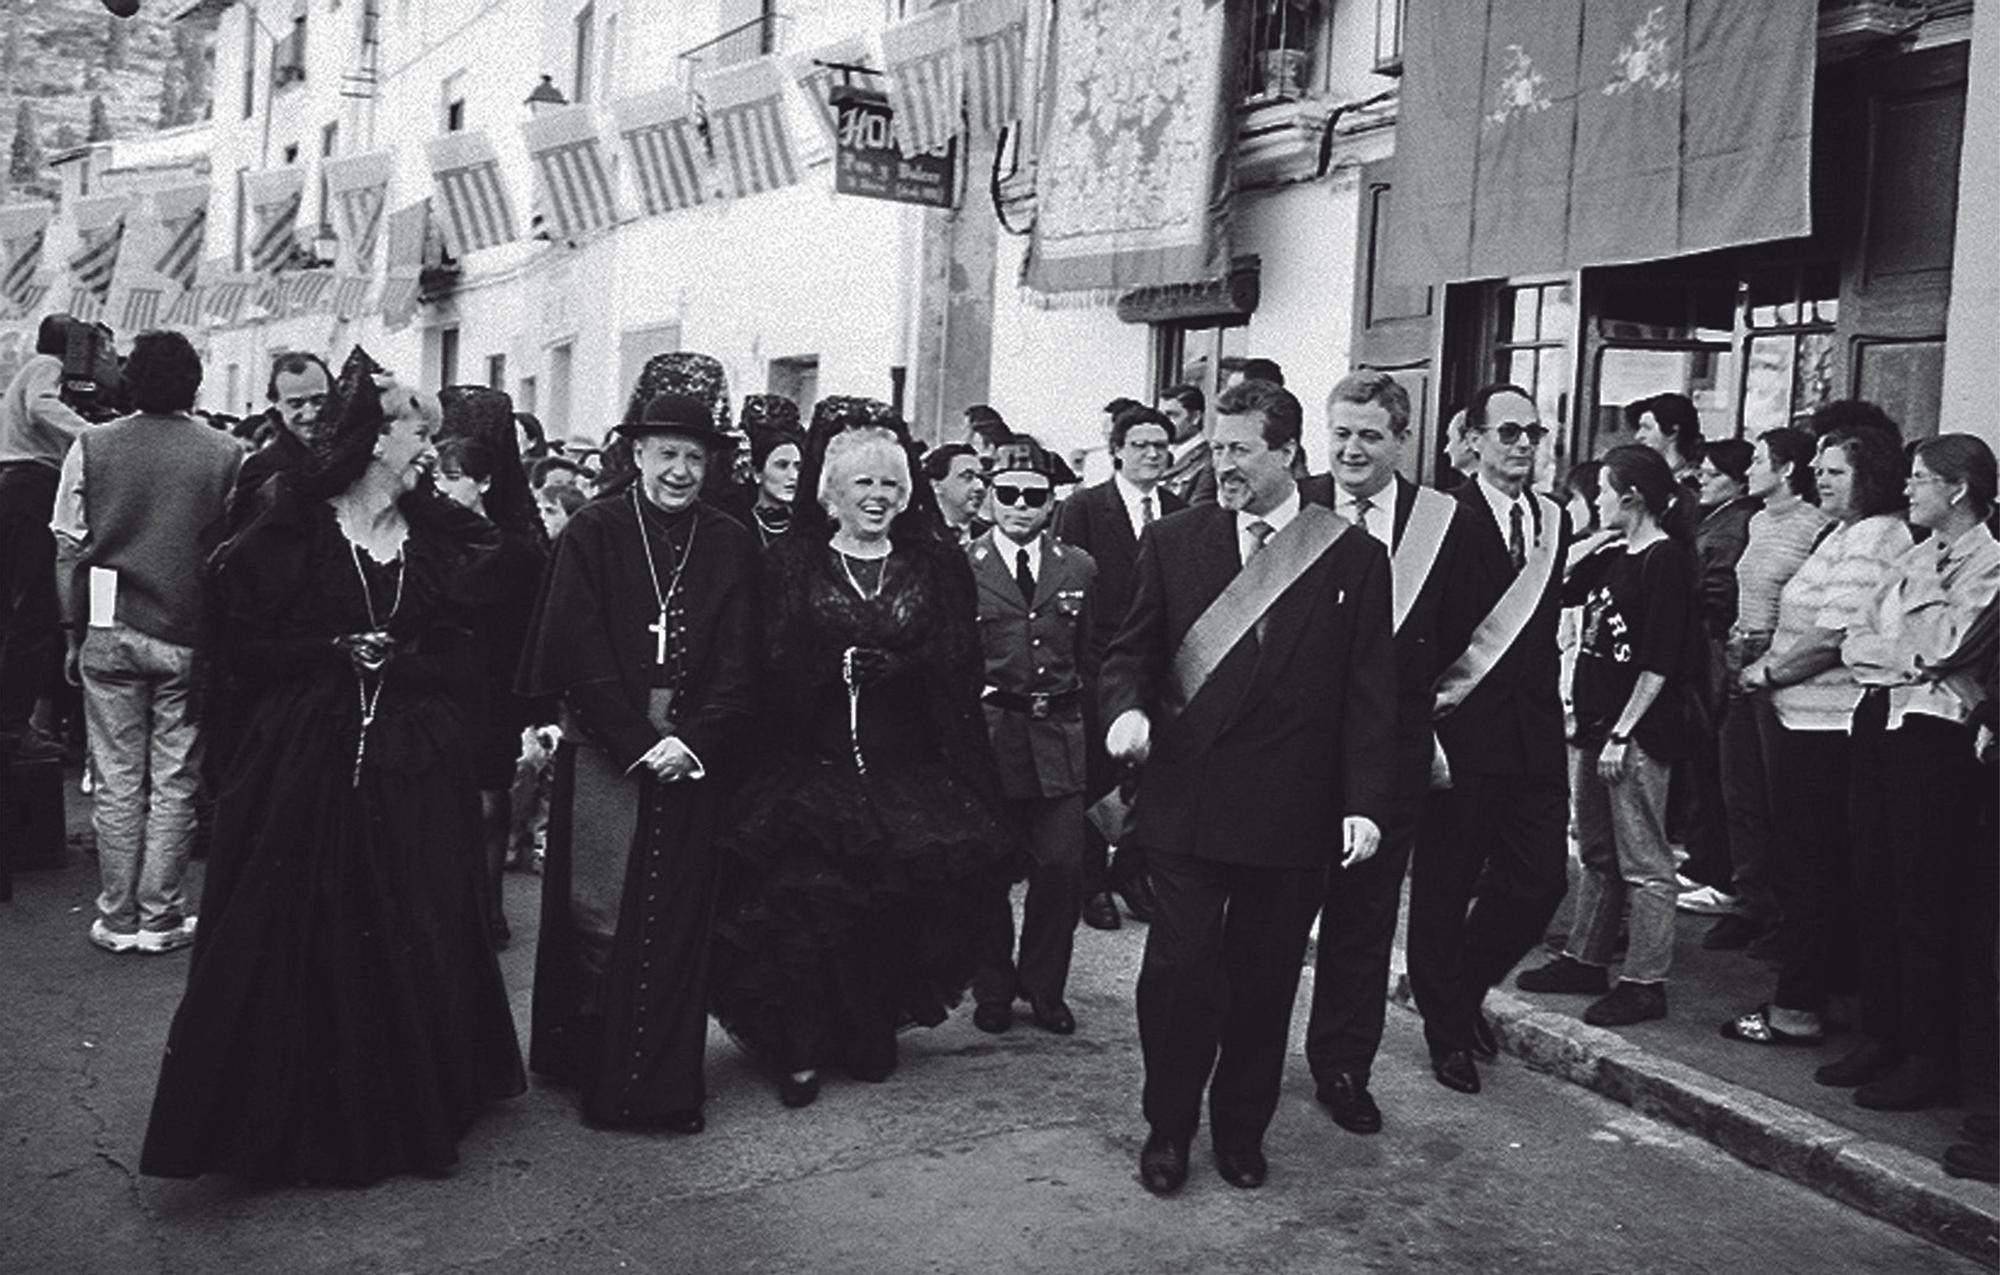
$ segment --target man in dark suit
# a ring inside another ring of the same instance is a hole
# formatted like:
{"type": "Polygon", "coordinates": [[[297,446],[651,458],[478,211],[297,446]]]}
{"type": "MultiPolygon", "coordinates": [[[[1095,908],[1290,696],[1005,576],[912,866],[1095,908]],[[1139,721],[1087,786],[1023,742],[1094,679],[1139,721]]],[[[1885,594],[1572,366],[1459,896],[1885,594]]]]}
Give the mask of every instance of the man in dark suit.
{"type": "Polygon", "coordinates": [[[991,476],[996,526],[969,547],[984,662],[984,712],[1005,798],[1024,836],[1029,862],[1017,967],[1008,887],[996,882],[989,932],[973,982],[976,1028],[997,1034],[1011,1026],[1016,997],[1027,1000],[1036,1026],[1063,1036],[1076,1030],[1064,994],[1083,895],[1085,728],[1081,702],[1090,655],[1091,597],[1096,570],[1090,555],[1043,533],[1054,509],[1054,484],[1072,477],[1065,466],[1032,440],[1002,448],[991,476]]]}
{"type": "MultiPolygon", "coordinates": [[[[1157,410],[1134,404],[1114,420],[1109,442],[1116,469],[1111,480],[1075,492],[1063,504],[1055,520],[1055,536],[1086,551],[1097,565],[1097,576],[1092,601],[1093,622],[1089,638],[1089,668],[1097,668],[1124,618],[1133,594],[1140,535],[1156,520],[1185,508],[1183,501],[1163,489],[1160,482],[1170,455],[1171,423],[1157,410]]],[[[1121,846],[1113,863],[1105,838],[1094,824],[1086,826],[1084,922],[1104,931],[1120,928],[1120,915],[1111,893],[1116,890],[1136,920],[1151,920],[1151,890],[1145,877],[1143,853],[1137,846],[1121,846]]],[[[1111,792],[1121,779],[1103,747],[1103,724],[1097,720],[1094,676],[1086,688],[1087,771],[1086,802],[1095,802],[1111,792]]]]}
{"type": "Polygon", "coordinates": [[[295,351],[277,356],[267,383],[270,416],[277,422],[267,442],[243,461],[231,499],[228,523],[230,530],[241,530],[259,509],[262,490],[276,474],[299,472],[312,461],[311,445],[333,380],[323,360],[311,353],[295,351]]]}
{"type": "Polygon", "coordinates": [[[1347,870],[1373,854],[1393,800],[1394,674],[1389,568],[1383,549],[1321,506],[1303,506],[1290,471],[1302,424],[1298,400],[1270,382],[1246,382],[1225,394],[1208,438],[1215,458],[1218,504],[1186,510],[1152,526],[1141,539],[1135,598],[1101,672],[1101,704],[1113,760],[1142,763],[1129,838],[1146,850],[1157,901],[1136,993],[1145,1071],[1143,1106],[1151,1130],[1139,1160],[1142,1183],[1158,1195],[1180,1188],[1206,1089],[1217,1170],[1233,1186],[1259,1187],[1268,1173],[1261,1142],[1278,1102],[1292,1006],[1311,920],[1321,900],[1331,852],[1347,870]]]}
{"type": "Polygon", "coordinates": [[[1216,475],[1204,430],[1206,421],[1206,401],[1201,389],[1191,385],[1176,385],[1165,391],[1158,400],[1157,409],[1171,422],[1173,429],[1173,451],[1161,481],[1164,489],[1186,504],[1214,503],[1216,497],[1216,475]]]}
{"type": "Polygon", "coordinates": [[[1367,1087],[1384,1028],[1391,950],[1420,813],[1430,795],[1435,738],[1432,729],[1432,686],[1440,669],[1436,626],[1465,532],[1459,502],[1398,475],[1409,439],[1410,403],[1405,389],[1386,372],[1351,373],[1335,385],[1327,401],[1332,473],[1302,481],[1307,500],[1319,500],[1390,551],[1397,684],[1395,803],[1376,856],[1347,870],[1331,872],[1321,915],[1306,1052],[1316,1083],[1316,1095],[1340,1126],[1361,1135],[1379,1132],[1383,1118],[1367,1087]]]}
{"type": "Polygon", "coordinates": [[[1412,991],[1423,1014],[1435,1077],[1459,1092],[1478,1093],[1481,1081],[1472,1055],[1496,1056],[1498,1046],[1480,1008],[1484,995],[1538,942],[1564,894],[1569,791],[1557,641],[1561,567],[1571,535],[1566,515],[1554,502],[1529,490],[1537,450],[1546,434],[1531,395],[1514,385],[1481,388],[1466,408],[1466,432],[1478,460],[1478,474],[1455,491],[1467,535],[1436,619],[1441,668],[1434,706],[1436,730],[1452,788],[1429,803],[1413,859],[1408,949],[1412,991]]]}

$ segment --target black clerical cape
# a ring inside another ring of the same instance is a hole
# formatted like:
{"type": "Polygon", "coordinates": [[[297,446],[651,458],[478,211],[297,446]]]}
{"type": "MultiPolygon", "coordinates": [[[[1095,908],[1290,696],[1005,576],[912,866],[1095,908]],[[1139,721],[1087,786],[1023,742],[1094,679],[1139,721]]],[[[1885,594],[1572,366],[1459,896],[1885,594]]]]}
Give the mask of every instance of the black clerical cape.
{"type": "Polygon", "coordinates": [[[757,563],[756,539],[729,517],[701,506],[669,517],[630,491],[586,504],[557,539],[553,561],[524,652],[519,691],[561,699],[564,741],[557,752],[532,1012],[531,1069],[579,1087],[584,1117],[595,1124],[643,1126],[702,1105],[706,1020],[705,982],[717,881],[714,843],[741,760],[753,705],[757,563]],[[668,730],[689,747],[706,773],[700,778],[661,783],[636,763],[668,730]]]}

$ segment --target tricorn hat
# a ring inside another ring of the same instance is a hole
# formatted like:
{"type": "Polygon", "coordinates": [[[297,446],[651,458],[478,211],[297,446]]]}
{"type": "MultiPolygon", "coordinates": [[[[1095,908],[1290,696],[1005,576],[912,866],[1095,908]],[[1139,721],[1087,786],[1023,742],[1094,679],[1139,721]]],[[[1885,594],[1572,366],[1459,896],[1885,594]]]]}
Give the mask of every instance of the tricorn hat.
{"type": "Polygon", "coordinates": [[[686,394],[666,392],[654,396],[646,404],[638,419],[615,426],[615,432],[633,438],[658,434],[676,434],[694,438],[718,449],[733,449],[736,439],[716,428],[709,408],[700,399],[686,394]]]}
{"type": "Polygon", "coordinates": [[[988,473],[991,478],[1009,472],[1026,472],[1039,474],[1047,478],[1053,487],[1079,482],[1074,471],[1062,458],[1051,452],[1032,436],[1017,434],[997,447],[988,473]]]}

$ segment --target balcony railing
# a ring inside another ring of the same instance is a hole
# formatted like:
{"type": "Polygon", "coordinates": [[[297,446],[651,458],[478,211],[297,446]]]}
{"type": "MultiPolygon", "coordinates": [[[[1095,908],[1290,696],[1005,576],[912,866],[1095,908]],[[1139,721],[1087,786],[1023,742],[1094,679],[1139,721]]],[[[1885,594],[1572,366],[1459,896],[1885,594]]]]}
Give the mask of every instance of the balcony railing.
{"type": "Polygon", "coordinates": [[[787,15],[771,13],[736,26],[707,41],[682,51],[680,57],[684,86],[690,86],[702,74],[751,60],[764,55],[789,51],[785,37],[790,20],[787,15]]]}

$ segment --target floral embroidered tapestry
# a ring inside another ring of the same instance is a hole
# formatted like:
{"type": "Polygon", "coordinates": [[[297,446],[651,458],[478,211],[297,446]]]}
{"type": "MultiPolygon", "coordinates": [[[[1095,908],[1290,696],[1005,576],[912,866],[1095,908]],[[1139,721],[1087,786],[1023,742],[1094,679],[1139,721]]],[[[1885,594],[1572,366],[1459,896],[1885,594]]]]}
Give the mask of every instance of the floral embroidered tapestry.
{"type": "Polygon", "coordinates": [[[1036,221],[1023,273],[1026,287],[1041,294],[1090,294],[1099,301],[1135,287],[1203,283],[1225,276],[1229,258],[1226,229],[1234,119],[1233,7],[1218,0],[1078,0],[1057,6],[1051,43],[1053,70],[1036,186],[1036,221]]]}
{"type": "Polygon", "coordinates": [[[1397,145],[1397,189],[1406,232],[1391,240],[1390,277],[1413,282],[1510,276],[1650,259],[1810,233],[1809,170],[1817,4],[1806,0],[1410,0],[1397,145]]]}

